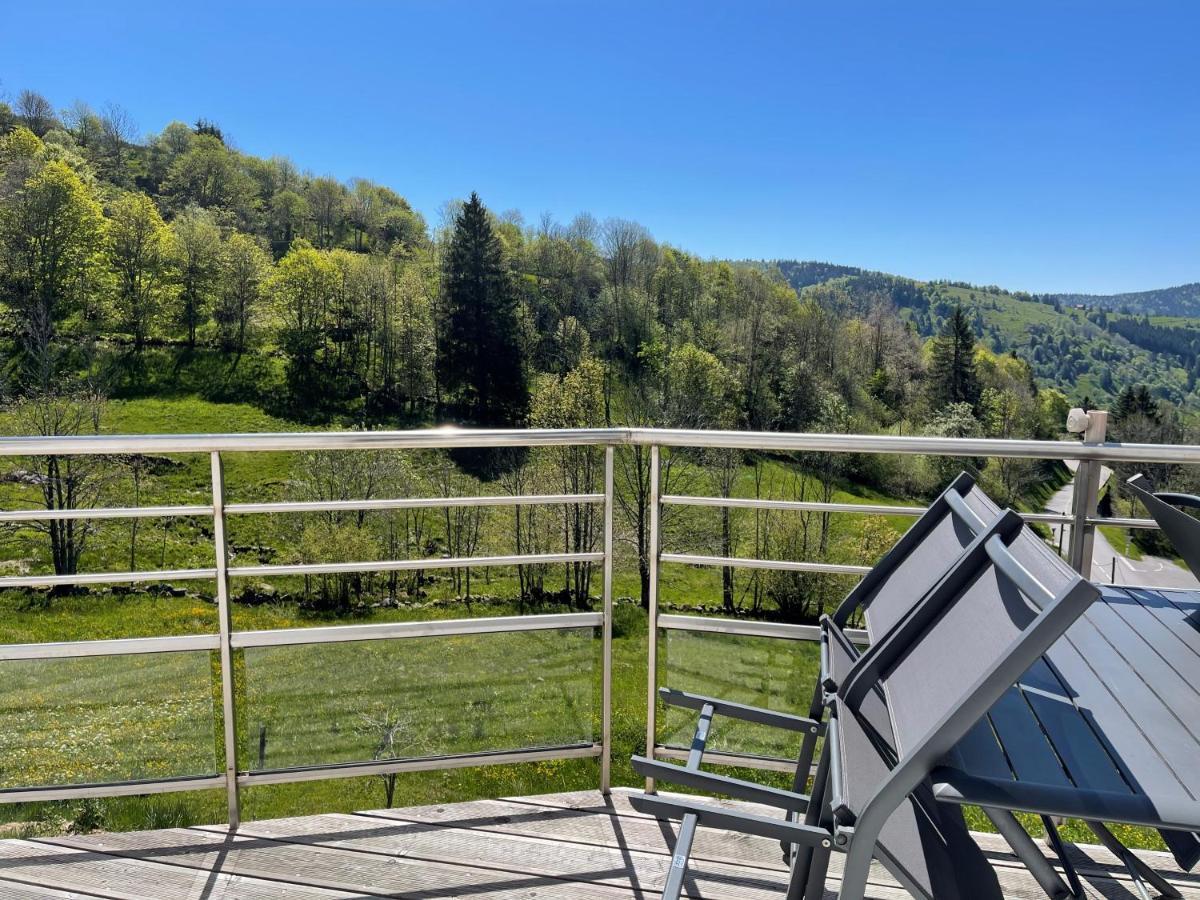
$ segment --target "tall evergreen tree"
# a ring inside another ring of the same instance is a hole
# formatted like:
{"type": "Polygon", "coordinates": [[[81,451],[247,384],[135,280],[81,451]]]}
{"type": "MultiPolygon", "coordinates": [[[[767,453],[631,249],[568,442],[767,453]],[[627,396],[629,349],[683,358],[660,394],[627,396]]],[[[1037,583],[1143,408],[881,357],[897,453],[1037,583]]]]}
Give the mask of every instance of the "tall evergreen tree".
{"type": "Polygon", "coordinates": [[[1114,424],[1118,425],[1136,417],[1141,417],[1156,425],[1162,421],[1162,414],[1159,404],[1145,384],[1129,385],[1122,389],[1112,408],[1112,417],[1114,424]]]}
{"type": "Polygon", "coordinates": [[[956,403],[968,403],[973,409],[978,406],[981,393],[981,387],[975,361],[975,334],[967,315],[961,307],[957,305],[933,343],[929,379],[931,403],[937,408],[956,403]]]}
{"type": "Polygon", "coordinates": [[[514,426],[524,423],[529,408],[529,392],[521,352],[517,314],[517,298],[504,257],[503,248],[493,229],[488,212],[474,192],[456,219],[446,258],[444,275],[445,315],[438,370],[443,388],[470,422],[495,427],[514,426]]]}

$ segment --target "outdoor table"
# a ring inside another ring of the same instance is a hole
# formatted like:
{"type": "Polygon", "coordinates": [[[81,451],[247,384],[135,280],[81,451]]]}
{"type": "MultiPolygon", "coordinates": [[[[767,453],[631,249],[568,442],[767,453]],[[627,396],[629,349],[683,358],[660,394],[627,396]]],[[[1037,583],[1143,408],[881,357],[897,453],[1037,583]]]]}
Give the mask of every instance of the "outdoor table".
{"type": "MultiPolygon", "coordinates": [[[[942,801],[1084,819],[1129,865],[1131,857],[1101,823],[1114,822],[1158,828],[1180,864],[1188,870],[1200,859],[1200,840],[1192,833],[1200,828],[1200,591],[1101,586],[1102,595],[990,711],[931,774],[936,796],[942,801]]],[[[903,718],[922,698],[914,696],[888,696],[894,717],[903,718]]],[[[1134,863],[1139,872],[1162,891],[1161,880],[1134,863]]]]}

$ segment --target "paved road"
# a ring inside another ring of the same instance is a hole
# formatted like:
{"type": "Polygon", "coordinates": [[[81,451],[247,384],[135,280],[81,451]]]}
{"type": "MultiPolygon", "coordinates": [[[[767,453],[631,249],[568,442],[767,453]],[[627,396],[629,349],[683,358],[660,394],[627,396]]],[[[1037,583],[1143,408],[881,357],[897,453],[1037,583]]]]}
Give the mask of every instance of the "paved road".
{"type": "MultiPolygon", "coordinates": [[[[1193,589],[1200,588],[1200,583],[1190,571],[1171,560],[1148,555],[1135,561],[1120,553],[1097,528],[1095,533],[1091,579],[1106,583],[1114,581],[1119,584],[1185,588],[1193,589]]],[[[1072,481],[1055,493],[1046,506],[1046,512],[1070,514],[1073,501],[1074,482],[1072,481]]],[[[1058,528],[1064,529],[1061,544],[1065,556],[1070,543],[1071,525],[1051,525],[1055,546],[1059,545],[1058,528]]],[[[1101,467],[1101,488],[1113,474],[1108,467],[1101,467]]],[[[1065,464],[1074,471],[1077,467],[1078,461],[1070,460],[1065,464]]]]}

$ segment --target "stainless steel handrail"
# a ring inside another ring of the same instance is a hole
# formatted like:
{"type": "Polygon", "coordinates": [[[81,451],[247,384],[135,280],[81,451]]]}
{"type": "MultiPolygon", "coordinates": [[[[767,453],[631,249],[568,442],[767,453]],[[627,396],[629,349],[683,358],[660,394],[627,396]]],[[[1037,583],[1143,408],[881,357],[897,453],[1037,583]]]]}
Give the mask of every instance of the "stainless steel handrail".
{"type": "MultiPolygon", "coordinates": [[[[216,566],[173,570],[0,577],[0,588],[210,579],[217,582],[221,634],[0,646],[0,660],[26,660],[192,651],[222,652],[222,698],[227,756],[224,774],[88,785],[64,785],[0,790],[0,800],[104,796],[225,786],[229,792],[230,820],[238,819],[238,786],[345,775],[455,767],[498,762],[600,756],[602,789],[607,790],[610,778],[612,678],[613,449],[631,445],[649,447],[651,476],[649,520],[650,625],[647,738],[652,753],[671,754],[655,741],[658,630],[704,631],[790,640],[813,640],[815,628],[709,617],[658,615],[659,564],[681,564],[862,575],[867,566],[793,560],[767,560],[661,551],[660,509],[669,505],[858,515],[919,516],[924,507],[671,495],[660,496],[660,454],[664,448],[718,448],[803,453],[911,454],[1078,460],[1086,462],[1200,463],[1200,446],[826,434],[796,434],[639,428],[495,430],[438,428],[410,431],[0,438],[0,456],[141,454],[210,454],[213,470],[213,504],[57,510],[0,510],[0,523],[194,516],[214,519],[216,566]],[[603,644],[601,743],[248,773],[237,764],[231,653],[253,647],[600,626],[603,644]],[[562,563],[603,564],[603,609],[597,613],[395,623],[239,632],[230,624],[230,579],[562,563]],[[227,516],[490,506],[604,504],[603,550],[596,552],[244,566],[230,566],[224,539],[227,516]],[[605,450],[604,493],[226,503],[221,466],[222,453],[334,450],[403,450],[590,445],[605,450]]],[[[1082,526],[1081,531],[1105,524],[1128,528],[1156,528],[1152,519],[1100,519],[1092,510],[1071,514],[1027,513],[1026,521],[1082,526]]],[[[755,766],[757,758],[724,753],[722,761],[755,766]]],[[[778,766],[778,761],[758,759],[757,765],[778,766]]]]}
{"type": "Polygon", "coordinates": [[[435,449],[474,447],[614,446],[635,444],[645,446],[715,448],[803,452],[904,454],[1159,463],[1200,463],[1200,445],[1125,444],[1114,442],[1092,444],[1070,441],[956,438],[913,436],[756,432],[635,428],[493,430],[450,428],[401,431],[321,432],[118,436],[11,437],[0,439],[0,456],[61,455],[98,455],[128,453],[188,453],[330,450],[435,449]]]}

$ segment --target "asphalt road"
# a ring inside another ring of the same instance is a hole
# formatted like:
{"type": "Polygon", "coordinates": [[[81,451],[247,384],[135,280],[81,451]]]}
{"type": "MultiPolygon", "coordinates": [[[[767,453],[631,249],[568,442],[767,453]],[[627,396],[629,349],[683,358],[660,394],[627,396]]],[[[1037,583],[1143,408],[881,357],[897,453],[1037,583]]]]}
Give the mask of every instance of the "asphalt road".
{"type": "MultiPolygon", "coordinates": [[[[1147,555],[1136,562],[1115,549],[1101,531],[1095,531],[1091,580],[1106,583],[1195,589],[1200,588],[1200,583],[1190,571],[1171,560],[1147,555]]],[[[1073,480],[1055,493],[1044,509],[1048,512],[1070,514],[1073,500],[1074,486],[1073,480]]],[[[1071,525],[1051,525],[1055,545],[1059,546],[1058,528],[1063,528],[1061,545],[1065,554],[1070,544],[1071,525]]],[[[1113,474],[1109,467],[1101,467],[1101,488],[1113,474]]],[[[1078,460],[1065,462],[1073,471],[1077,468],[1078,460]]]]}

